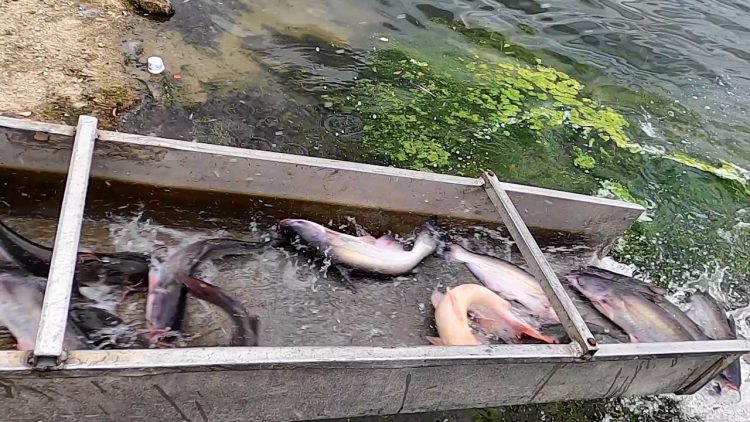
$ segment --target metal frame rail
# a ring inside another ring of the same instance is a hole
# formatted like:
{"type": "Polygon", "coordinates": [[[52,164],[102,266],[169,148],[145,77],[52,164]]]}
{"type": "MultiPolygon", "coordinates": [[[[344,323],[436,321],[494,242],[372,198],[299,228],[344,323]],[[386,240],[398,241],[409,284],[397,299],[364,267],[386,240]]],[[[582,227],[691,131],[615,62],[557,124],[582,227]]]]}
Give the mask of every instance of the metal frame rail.
{"type": "Polygon", "coordinates": [[[568,335],[579,347],[581,358],[590,358],[598,349],[597,343],[580,314],[571,300],[568,296],[525,223],[522,217],[493,171],[487,171],[483,175],[485,189],[490,199],[502,217],[505,224],[532,272],[539,282],[568,335]]]}
{"type": "Polygon", "coordinates": [[[66,358],[63,344],[65,335],[81,230],[92,159],[97,132],[98,120],[90,116],[80,116],[78,122],[56,234],[50,268],[36,340],[31,361],[35,368],[50,368],[61,364],[66,358]]]}
{"type": "MultiPolygon", "coordinates": [[[[49,276],[35,346],[31,360],[32,365],[37,369],[53,368],[66,360],[66,352],[63,347],[81,229],[98,123],[96,118],[89,116],[80,116],[76,130],[65,190],[60,213],[49,276]]],[[[511,234],[532,272],[540,282],[553,307],[569,336],[574,342],[581,358],[590,358],[598,349],[596,341],[557,278],[515,206],[495,174],[489,171],[483,174],[485,190],[511,234]]]]}

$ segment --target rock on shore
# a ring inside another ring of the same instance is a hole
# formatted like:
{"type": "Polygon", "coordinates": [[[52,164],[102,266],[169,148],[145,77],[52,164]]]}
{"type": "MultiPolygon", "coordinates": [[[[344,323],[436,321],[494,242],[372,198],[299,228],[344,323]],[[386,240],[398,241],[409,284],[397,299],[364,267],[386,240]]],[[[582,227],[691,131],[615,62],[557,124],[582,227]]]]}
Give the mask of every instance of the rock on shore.
{"type": "Polygon", "coordinates": [[[131,0],[135,6],[144,11],[148,13],[153,15],[170,16],[174,14],[174,9],[170,0],[131,0]]]}

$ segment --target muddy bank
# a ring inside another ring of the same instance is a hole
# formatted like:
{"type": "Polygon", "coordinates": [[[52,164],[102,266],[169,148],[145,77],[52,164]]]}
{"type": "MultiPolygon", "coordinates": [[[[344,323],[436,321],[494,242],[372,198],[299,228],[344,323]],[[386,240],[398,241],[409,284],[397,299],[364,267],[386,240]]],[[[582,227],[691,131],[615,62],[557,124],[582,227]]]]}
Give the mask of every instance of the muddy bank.
{"type": "Polygon", "coordinates": [[[5,90],[0,97],[0,114],[58,123],[76,124],[78,115],[89,114],[99,117],[101,128],[247,148],[342,159],[356,159],[361,124],[359,120],[332,112],[325,100],[325,91],[355,78],[365,59],[347,45],[348,39],[357,34],[340,22],[331,22],[330,31],[320,31],[319,19],[327,15],[324,10],[294,7],[295,12],[271,19],[278,7],[273,4],[258,4],[253,11],[244,3],[216,3],[197,0],[177,7],[177,14],[166,23],[140,16],[129,2],[117,0],[88,0],[83,3],[20,0],[0,2],[4,18],[0,26],[0,80],[5,90]],[[147,73],[146,64],[148,56],[160,56],[166,64],[166,71],[158,75],[147,73]]]}
{"type": "Polygon", "coordinates": [[[116,0],[57,1],[53,0],[0,1],[0,14],[3,18],[0,22],[0,84],[4,87],[0,99],[0,113],[54,122],[71,122],[82,112],[99,115],[104,127],[114,127],[119,109],[130,108],[135,102],[137,85],[125,68],[119,47],[121,34],[127,27],[130,14],[123,2],[116,0]]]}

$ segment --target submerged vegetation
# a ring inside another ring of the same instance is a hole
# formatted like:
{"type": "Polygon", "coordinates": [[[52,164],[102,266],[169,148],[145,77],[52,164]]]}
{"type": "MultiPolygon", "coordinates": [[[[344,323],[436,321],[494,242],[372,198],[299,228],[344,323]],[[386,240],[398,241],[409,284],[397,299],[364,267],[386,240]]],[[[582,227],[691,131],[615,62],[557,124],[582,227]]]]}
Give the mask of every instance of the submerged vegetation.
{"type": "MultiPolygon", "coordinates": [[[[513,159],[530,151],[544,159],[551,153],[568,154],[567,148],[550,138],[556,134],[583,140],[585,146],[591,147],[598,141],[610,141],[621,147],[627,147],[629,143],[625,130],[629,124],[624,117],[610,108],[601,106],[581,93],[582,85],[562,72],[538,64],[531,66],[508,63],[491,63],[479,58],[445,57],[456,65],[450,70],[440,70],[399,49],[379,51],[366,78],[358,81],[344,104],[365,118],[364,140],[390,164],[424,170],[446,171],[468,175],[475,174],[482,169],[497,165],[498,156],[487,148],[497,144],[511,147],[509,158],[513,159]]],[[[593,166],[592,158],[578,151],[578,165],[593,166]]],[[[528,175],[517,174],[518,179],[527,181],[528,175]]],[[[515,160],[507,160],[507,165],[512,166],[515,160]]]]}

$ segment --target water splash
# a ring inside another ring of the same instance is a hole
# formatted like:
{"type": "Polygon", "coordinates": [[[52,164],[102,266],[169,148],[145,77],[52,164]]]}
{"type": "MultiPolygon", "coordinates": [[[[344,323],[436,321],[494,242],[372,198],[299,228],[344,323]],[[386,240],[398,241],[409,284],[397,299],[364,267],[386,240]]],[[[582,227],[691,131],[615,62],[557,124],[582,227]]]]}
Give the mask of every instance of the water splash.
{"type": "MultiPolygon", "coordinates": [[[[744,422],[750,420],[750,385],[747,381],[750,377],[750,364],[741,357],[741,370],[743,382],[739,395],[734,392],[730,392],[717,395],[709,388],[705,388],[691,396],[679,396],[680,405],[686,415],[697,418],[705,422],[744,422]]],[[[750,314],[750,305],[730,312],[736,321],[738,335],[750,339],[750,325],[748,321],[750,314]]],[[[719,291],[719,289],[710,289],[714,291],[719,291]]]]}

